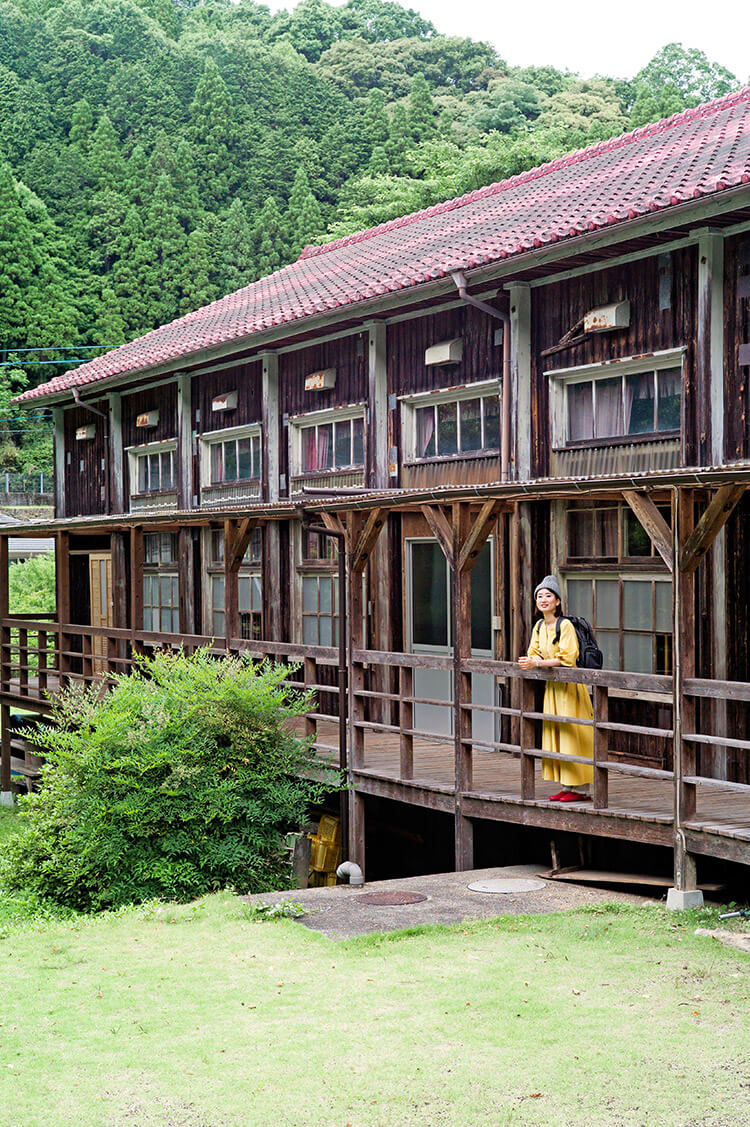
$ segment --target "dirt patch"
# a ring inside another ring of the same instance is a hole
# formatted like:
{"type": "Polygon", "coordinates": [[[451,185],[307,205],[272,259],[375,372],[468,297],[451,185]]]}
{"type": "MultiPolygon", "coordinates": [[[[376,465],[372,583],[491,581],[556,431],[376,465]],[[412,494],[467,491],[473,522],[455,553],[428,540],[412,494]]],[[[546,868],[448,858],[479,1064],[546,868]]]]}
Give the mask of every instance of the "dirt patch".
{"type": "Polygon", "coordinates": [[[726,945],[733,948],[744,952],[750,954],[750,933],[733,931],[722,928],[710,929],[699,928],[695,930],[695,935],[712,937],[726,945]]]}

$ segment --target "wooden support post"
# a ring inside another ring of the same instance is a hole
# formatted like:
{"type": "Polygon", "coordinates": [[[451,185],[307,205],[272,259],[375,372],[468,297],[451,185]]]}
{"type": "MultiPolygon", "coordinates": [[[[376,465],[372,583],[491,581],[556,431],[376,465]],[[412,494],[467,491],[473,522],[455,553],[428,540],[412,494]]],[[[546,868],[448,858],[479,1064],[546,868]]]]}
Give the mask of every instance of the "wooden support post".
{"type": "MultiPolygon", "coordinates": [[[[281,422],[279,404],[278,356],[274,351],[262,352],[262,430],[264,495],[269,502],[279,501],[281,494],[280,482],[281,462],[280,442],[281,422]]],[[[281,539],[279,521],[269,521],[265,528],[263,561],[264,629],[268,640],[282,640],[283,628],[283,617],[282,608],[286,597],[282,587],[281,539]]]]}
{"type": "Polygon", "coordinates": [[[651,540],[655,548],[671,572],[674,561],[672,539],[672,532],[660,512],[647,493],[631,490],[624,490],[623,497],[651,540]]]}
{"type": "MultiPolygon", "coordinates": [[[[695,745],[685,742],[683,732],[695,732],[696,716],[696,699],[684,695],[684,680],[695,676],[695,624],[694,620],[695,586],[694,573],[677,566],[673,574],[673,605],[674,625],[673,648],[673,719],[674,741],[673,763],[675,796],[674,811],[675,888],[680,893],[692,891],[696,888],[695,864],[686,851],[683,824],[694,818],[696,809],[696,786],[683,781],[685,776],[695,776],[696,758],[695,745]]],[[[673,492],[673,530],[675,559],[680,561],[680,545],[692,534],[694,522],[694,494],[692,490],[675,488],[673,492]]]]}
{"type": "Polygon", "coordinates": [[[55,406],[52,410],[53,418],[54,474],[55,518],[60,519],[66,516],[65,495],[65,465],[66,459],[64,425],[64,408],[55,406]]]}
{"type": "Polygon", "coordinates": [[[239,568],[232,567],[238,533],[237,525],[234,521],[227,519],[224,523],[224,598],[225,634],[224,642],[226,651],[230,651],[233,638],[237,638],[239,634],[238,590],[239,582],[239,568]]]}
{"type": "Polygon", "coordinates": [[[361,540],[363,532],[361,514],[353,514],[349,519],[348,539],[349,569],[348,597],[349,615],[349,684],[350,688],[349,703],[349,746],[350,788],[353,784],[351,773],[364,765],[365,737],[364,730],[357,725],[365,719],[365,698],[360,694],[365,688],[365,672],[361,662],[355,658],[353,651],[364,648],[363,624],[364,618],[362,572],[366,557],[362,557],[361,568],[355,569],[353,555],[357,542],[361,540]]]}
{"type": "Polygon", "coordinates": [[[697,320],[696,327],[697,422],[698,432],[696,436],[698,465],[718,465],[724,462],[724,283],[724,236],[720,231],[704,228],[690,232],[698,238],[697,320]]]}
{"type": "Polygon", "coordinates": [[[193,531],[191,527],[183,527],[179,529],[178,540],[178,560],[180,604],[179,611],[180,633],[187,635],[192,635],[198,632],[196,628],[195,571],[195,558],[193,538],[193,531]]]}
{"type": "Polygon", "coordinates": [[[71,615],[70,604],[70,571],[69,548],[69,533],[59,532],[56,536],[56,615],[58,630],[58,667],[61,686],[67,683],[70,669],[70,659],[66,652],[70,648],[64,632],[65,626],[69,624],[71,615]]]}
{"type": "Polygon", "coordinates": [[[514,432],[511,441],[511,477],[520,480],[529,480],[531,476],[532,438],[531,381],[531,291],[528,283],[508,283],[510,305],[511,345],[511,386],[508,390],[511,396],[511,419],[514,432]]]}
{"type": "Polygon", "coordinates": [[[413,737],[411,733],[414,725],[413,718],[413,685],[414,681],[413,670],[408,667],[400,667],[399,672],[399,735],[400,757],[400,779],[409,780],[414,778],[413,761],[413,737]]]}
{"type": "Polygon", "coordinates": [[[472,713],[465,705],[472,703],[471,675],[463,671],[463,661],[471,656],[471,574],[469,568],[460,569],[459,562],[461,549],[467,539],[470,525],[470,512],[468,503],[457,503],[452,506],[452,520],[451,527],[452,541],[450,558],[452,586],[453,711],[455,768],[455,871],[464,871],[473,868],[473,825],[463,814],[463,797],[472,787],[472,713]]]}
{"type": "MultiPolygon", "coordinates": [[[[317,683],[316,663],[313,657],[306,657],[303,660],[303,678],[306,689],[317,683]]],[[[317,720],[309,714],[305,716],[304,725],[305,736],[315,742],[317,739],[317,720]]]]}
{"type": "Polygon", "coordinates": [[[143,567],[144,557],[143,534],[142,527],[135,526],[131,528],[130,575],[130,590],[131,612],[130,616],[131,646],[132,653],[140,652],[142,648],[136,641],[135,634],[143,630],[143,567]]]}
{"type": "Polygon", "coordinates": [[[595,809],[608,809],[608,793],[609,771],[598,766],[602,762],[606,762],[609,758],[609,739],[607,730],[598,726],[609,722],[609,700],[608,689],[606,685],[595,685],[593,696],[593,711],[594,721],[593,738],[594,781],[593,790],[593,801],[595,809]]]}
{"type": "Polygon", "coordinates": [[[110,464],[110,504],[112,513],[125,513],[124,468],[124,454],[122,430],[122,404],[121,395],[115,391],[108,395],[109,417],[109,448],[107,452],[110,464]]]}
{"type": "Polygon", "coordinates": [[[366,873],[365,862],[366,851],[365,844],[365,815],[364,796],[356,791],[352,786],[349,790],[349,822],[348,859],[360,866],[362,873],[366,873]]]}
{"type": "Polygon", "coordinates": [[[178,507],[184,511],[192,508],[193,484],[192,390],[190,374],[180,373],[177,379],[177,427],[178,433],[177,448],[178,486],[178,507]]]}
{"type": "Polygon", "coordinates": [[[526,754],[526,750],[535,748],[535,721],[526,714],[536,712],[535,703],[535,682],[524,677],[521,681],[520,753],[521,757],[521,797],[525,800],[533,800],[535,796],[535,758],[526,754]]]}
{"type": "Polygon", "coordinates": [[[13,805],[13,800],[11,786],[11,730],[10,707],[6,704],[1,704],[0,709],[0,805],[4,806],[13,805]]]}

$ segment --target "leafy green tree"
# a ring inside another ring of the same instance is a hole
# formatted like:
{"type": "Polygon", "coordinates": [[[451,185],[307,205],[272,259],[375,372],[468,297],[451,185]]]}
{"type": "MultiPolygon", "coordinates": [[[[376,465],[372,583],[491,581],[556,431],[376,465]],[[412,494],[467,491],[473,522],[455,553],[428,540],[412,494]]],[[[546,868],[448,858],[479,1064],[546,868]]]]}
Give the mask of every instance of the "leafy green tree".
{"type": "Polygon", "coordinates": [[[8,570],[9,598],[11,614],[54,614],[56,607],[55,562],[54,552],[45,552],[20,562],[13,562],[8,570]]]}
{"type": "Polygon", "coordinates": [[[189,110],[189,120],[188,138],[192,143],[199,174],[203,202],[210,208],[219,209],[227,203],[236,179],[230,154],[236,141],[238,132],[234,105],[228,89],[214,61],[208,57],[189,110]]]}
{"type": "Polygon", "coordinates": [[[100,118],[92,138],[89,159],[92,178],[97,188],[119,189],[125,179],[125,165],[118,137],[108,116],[105,112],[100,118]]]}
{"type": "Polygon", "coordinates": [[[389,135],[389,122],[386,107],[386,100],[383,91],[376,87],[369,91],[363,124],[367,139],[371,147],[385,145],[389,135]]]}
{"type": "Polygon", "coordinates": [[[390,122],[389,137],[385,145],[385,149],[392,172],[401,171],[405,168],[406,157],[412,143],[411,132],[406,107],[401,103],[397,103],[393,109],[390,122]]]}
{"type": "Polygon", "coordinates": [[[662,117],[667,117],[680,112],[685,109],[685,101],[681,92],[675,83],[672,82],[665,84],[662,92],[660,109],[662,117]]]}
{"type": "Polygon", "coordinates": [[[126,342],[127,337],[127,328],[120,299],[111,285],[104,285],[101,292],[95,326],[96,339],[108,345],[115,346],[126,342]]]}
{"type": "Polygon", "coordinates": [[[57,695],[51,708],[55,726],[36,730],[32,738],[43,747],[46,761],[41,792],[21,799],[28,827],[3,849],[2,874],[5,885],[78,910],[97,911],[157,898],[187,901],[216,889],[230,887],[239,892],[263,891],[291,883],[291,870],[285,859],[284,835],[308,817],[308,809],[340,784],[333,770],[322,782],[311,745],[294,734],[292,724],[313,705],[310,696],[297,694],[287,686],[288,667],[264,664],[258,668],[242,658],[214,659],[202,650],[191,657],[164,652],[141,660],[135,673],[119,678],[110,693],[71,688],[57,695]]]}
{"type": "Polygon", "coordinates": [[[179,221],[176,195],[171,181],[166,173],[161,173],[147,214],[144,228],[151,268],[147,272],[148,288],[145,294],[151,322],[154,326],[168,322],[177,315],[180,303],[180,282],[187,257],[187,237],[179,221]]]}
{"type": "Polygon", "coordinates": [[[643,84],[638,87],[638,91],[630,114],[630,124],[632,128],[637,128],[655,121],[661,117],[660,106],[648,85],[643,84]]]}
{"type": "Polygon", "coordinates": [[[202,227],[198,227],[189,234],[187,241],[187,252],[183,266],[179,312],[185,313],[208,304],[216,298],[217,292],[210,279],[210,261],[209,244],[206,230],[202,227]]]}
{"type": "Polygon", "coordinates": [[[297,171],[289,201],[289,205],[286,215],[285,226],[291,237],[290,248],[292,256],[296,258],[306,245],[317,241],[322,237],[325,227],[319,205],[309,186],[309,181],[304,168],[300,166],[297,171]]]}
{"type": "Polygon", "coordinates": [[[269,196],[263,207],[253,232],[255,249],[254,258],[257,275],[260,277],[271,273],[289,260],[290,254],[286,234],[286,229],[283,225],[280,211],[274,198],[269,196]]]}
{"type": "Polygon", "coordinates": [[[388,42],[406,38],[416,38],[427,39],[437,34],[435,26],[413,9],[406,9],[391,0],[349,0],[340,11],[341,33],[348,37],[357,36],[369,42],[388,42]]]}
{"type": "Polygon", "coordinates": [[[728,69],[709,60],[703,51],[696,48],[685,48],[679,43],[670,43],[658,51],[646,66],[633,79],[632,87],[636,95],[640,87],[645,85],[660,105],[667,88],[675,87],[683,99],[683,105],[693,105],[719,97],[740,87],[741,83],[728,69]]]}
{"type": "Polygon", "coordinates": [[[94,129],[94,118],[91,106],[86,99],[82,98],[74,106],[69,134],[69,141],[83,152],[88,153],[94,129]]]}
{"type": "Polygon", "coordinates": [[[321,0],[301,0],[291,13],[284,11],[279,12],[272,22],[269,32],[269,39],[283,37],[288,39],[295,49],[309,61],[316,62],[320,57],[341,35],[341,25],[338,11],[321,0]]]}
{"type": "Polygon", "coordinates": [[[253,257],[254,253],[253,232],[242,201],[237,197],[233,202],[221,226],[216,267],[216,274],[220,291],[224,293],[231,293],[248,284],[255,276],[253,257]]]}
{"type": "Polygon", "coordinates": [[[423,74],[417,74],[413,79],[409,95],[407,113],[409,132],[412,138],[417,141],[425,140],[436,131],[436,117],[434,103],[427,83],[423,74]]]}

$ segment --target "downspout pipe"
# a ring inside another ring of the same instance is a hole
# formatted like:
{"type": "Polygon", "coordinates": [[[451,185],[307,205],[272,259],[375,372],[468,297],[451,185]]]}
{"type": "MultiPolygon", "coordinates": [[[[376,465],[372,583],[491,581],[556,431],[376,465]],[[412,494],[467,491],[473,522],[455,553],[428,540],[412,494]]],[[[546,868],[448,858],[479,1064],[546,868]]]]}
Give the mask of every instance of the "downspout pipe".
{"type": "Polygon", "coordinates": [[[102,411],[88,402],[83,401],[80,397],[80,393],[78,387],[73,387],[72,392],[74,401],[77,406],[88,411],[105,420],[104,436],[105,464],[105,511],[109,514],[110,506],[110,476],[111,470],[109,424],[109,417],[108,412],[102,411]]]}
{"type": "Polygon", "coordinates": [[[452,278],[458,290],[459,297],[466,303],[503,323],[502,395],[501,436],[500,460],[501,464],[501,481],[506,482],[509,477],[510,449],[510,381],[511,359],[511,330],[509,314],[469,294],[466,279],[461,271],[452,272],[452,278]]]}

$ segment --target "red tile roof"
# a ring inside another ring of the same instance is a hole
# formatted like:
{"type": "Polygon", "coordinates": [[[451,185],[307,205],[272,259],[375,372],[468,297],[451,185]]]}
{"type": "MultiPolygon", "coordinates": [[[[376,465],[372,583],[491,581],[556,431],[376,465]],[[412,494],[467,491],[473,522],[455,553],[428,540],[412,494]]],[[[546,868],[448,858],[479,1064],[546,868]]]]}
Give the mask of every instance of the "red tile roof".
{"type": "Polygon", "coordinates": [[[176,360],[231,341],[338,309],[449,276],[453,270],[469,270],[750,182],[750,86],[738,92],[572,154],[480,190],[322,246],[308,247],[296,262],[232,294],[180,318],[21,395],[20,400],[38,398],[176,360]]]}

